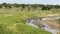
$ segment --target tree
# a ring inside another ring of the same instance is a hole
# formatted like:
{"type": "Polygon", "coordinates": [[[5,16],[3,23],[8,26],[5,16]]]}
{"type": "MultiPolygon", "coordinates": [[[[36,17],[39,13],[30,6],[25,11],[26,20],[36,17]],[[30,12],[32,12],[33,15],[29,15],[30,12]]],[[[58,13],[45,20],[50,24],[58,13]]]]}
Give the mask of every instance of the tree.
{"type": "Polygon", "coordinates": [[[32,7],[29,3],[28,5],[27,8],[28,6],[28,11],[30,11],[32,7]]]}
{"type": "Polygon", "coordinates": [[[46,7],[42,7],[42,10],[47,10],[47,8],[46,7]]]}
{"type": "Polygon", "coordinates": [[[0,8],[2,8],[2,5],[0,3],[0,8]]]}
{"type": "Polygon", "coordinates": [[[12,8],[12,5],[10,4],[9,3],[7,7],[9,8],[12,8]]]}
{"type": "Polygon", "coordinates": [[[22,10],[21,8],[22,12],[25,8],[25,4],[21,4],[22,10]]]}
{"type": "Polygon", "coordinates": [[[47,7],[47,11],[48,10],[52,9],[52,6],[50,5],[45,6],[47,7]]]}
{"type": "Polygon", "coordinates": [[[6,3],[2,3],[2,4],[6,9],[8,6],[8,4],[6,3]]]}
{"type": "Polygon", "coordinates": [[[53,8],[49,5],[45,6],[44,7],[43,5],[42,10],[49,10],[53,8]]]}
{"type": "Polygon", "coordinates": [[[36,10],[38,6],[37,4],[33,4],[32,7],[35,11],[36,10]]]}
{"type": "Polygon", "coordinates": [[[55,5],[54,8],[58,9],[59,7],[60,9],[60,5],[55,5]]]}
{"type": "Polygon", "coordinates": [[[15,3],[14,5],[13,3],[13,7],[17,7],[16,8],[20,7],[20,4],[15,3]]]}

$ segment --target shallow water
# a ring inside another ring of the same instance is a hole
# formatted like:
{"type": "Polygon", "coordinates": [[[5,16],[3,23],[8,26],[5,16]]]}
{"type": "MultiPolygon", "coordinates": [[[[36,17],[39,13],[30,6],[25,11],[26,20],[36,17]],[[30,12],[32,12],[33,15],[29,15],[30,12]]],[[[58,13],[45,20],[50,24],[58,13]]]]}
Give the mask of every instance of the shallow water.
{"type": "MultiPolygon", "coordinates": [[[[53,34],[57,33],[58,32],[60,31],[58,30],[56,30],[49,27],[44,27],[43,30],[50,32],[53,34]]],[[[26,23],[28,25],[36,28],[40,28],[38,26],[31,23],[26,23]]]]}
{"type": "Polygon", "coordinates": [[[52,33],[53,34],[57,33],[58,32],[60,31],[52,28],[48,25],[45,27],[44,26],[44,30],[52,33]],[[48,26],[48,27],[47,28],[47,26],[48,26]]]}
{"type": "Polygon", "coordinates": [[[33,27],[37,28],[39,27],[31,23],[25,23],[28,25],[33,27]]]}
{"type": "Polygon", "coordinates": [[[58,19],[60,18],[60,16],[56,16],[58,17],[50,17],[42,18],[42,20],[47,20],[58,19]]]}
{"type": "MultiPolygon", "coordinates": [[[[53,29],[47,24],[43,23],[45,24],[42,24],[46,26],[43,28],[44,30],[52,33],[53,34],[57,33],[58,31],[59,33],[59,30],[53,29]]],[[[33,27],[38,28],[39,28],[39,26],[32,24],[36,21],[32,19],[33,20],[31,20],[28,22],[26,24],[33,27]]],[[[52,17],[50,18],[51,17],[47,18],[42,18],[42,20],[51,20],[52,18],[55,19],[59,19],[60,17],[60,16],[56,17],[52,17]]]]}

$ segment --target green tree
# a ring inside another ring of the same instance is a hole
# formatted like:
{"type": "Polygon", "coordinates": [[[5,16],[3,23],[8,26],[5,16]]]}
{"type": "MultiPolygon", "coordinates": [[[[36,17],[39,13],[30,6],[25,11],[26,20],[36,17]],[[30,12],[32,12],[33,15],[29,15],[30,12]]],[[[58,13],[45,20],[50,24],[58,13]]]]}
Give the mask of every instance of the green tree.
{"type": "Polygon", "coordinates": [[[20,4],[15,3],[14,5],[13,3],[13,7],[17,7],[16,8],[20,7],[20,4]]]}
{"type": "Polygon", "coordinates": [[[32,7],[35,11],[36,10],[38,6],[37,4],[33,4],[32,7]]]}
{"type": "Polygon", "coordinates": [[[54,8],[58,9],[59,7],[60,9],[60,5],[55,5],[54,8]]]}
{"type": "Polygon", "coordinates": [[[28,7],[28,11],[30,11],[32,7],[29,3],[27,6],[28,7]]]}
{"type": "Polygon", "coordinates": [[[21,8],[22,12],[24,10],[26,5],[25,4],[21,4],[22,10],[21,8]]]}
{"type": "Polygon", "coordinates": [[[49,10],[53,8],[49,5],[45,5],[47,6],[43,6],[42,9],[43,10],[49,10]]]}
{"type": "Polygon", "coordinates": [[[42,10],[47,10],[47,8],[46,7],[42,7],[42,10]]]}
{"type": "Polygon", "coordinates": [[[12,5],[10,4],[9,3],[7,7],[9,8],[12,8],[12,5]]]}
{"type": "Polygon", "coordinates": [[[0,3],[0,8],[2,8],[2,5],[0,3]]]}
{"type": "Polygon", "coordinates": [[[8,4],[6,3],[2,3],[2,4],[6,9],[8,6],[8,4]]]}

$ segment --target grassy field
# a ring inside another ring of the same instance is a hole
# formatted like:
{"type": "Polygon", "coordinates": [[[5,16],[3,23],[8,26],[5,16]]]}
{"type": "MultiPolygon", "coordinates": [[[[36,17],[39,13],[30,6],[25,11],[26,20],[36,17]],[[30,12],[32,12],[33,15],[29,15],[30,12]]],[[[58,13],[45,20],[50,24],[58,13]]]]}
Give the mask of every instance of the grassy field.
{"type": "MultiPolygon", "coordinates": [[[[3,24],[6,25],[6,29],[2,29],[3,31],[0,30],[0,34],[52,34],[50,32],[47,32],[43,30],[40,30],[32,27],[33,27],[29,26],[28,25],[24,24],[26,22],[24,20],[31,17],[42,17],[42,16],[49,16],[50,15],[50,16],[57,16],[60,15],[60,10],[43,10],[43,11],[42,10],[36,10],[36,11],[27,11],[27,10],[21,11],[20,9],[17,8],[14,8],[14,9],[0,9],[0,24],[3,24]],[[6,30],[7,29],[7,30],[6,30]]],[[[5,28],[3,27],[3,28],[5,28]]]]}

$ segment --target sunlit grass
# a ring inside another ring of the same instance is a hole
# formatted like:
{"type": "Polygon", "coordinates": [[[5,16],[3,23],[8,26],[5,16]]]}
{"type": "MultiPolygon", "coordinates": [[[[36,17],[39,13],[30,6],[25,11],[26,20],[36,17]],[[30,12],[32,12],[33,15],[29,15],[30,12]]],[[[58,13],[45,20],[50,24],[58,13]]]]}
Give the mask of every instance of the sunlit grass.
{"type": "MultiPolygon", "coordinates": [[[[60,10],[55,10],[57,11],[53,10],[42,10],[44,11],[40,10],[32,11],[28,11],[26,10],[22,11],[19,9],[0,9],[0,24],[5,24],[9,27],[14,26],[12,25],[16,24],[18,25],[14,25],[16,26],[16,31],[17,29],[18,34],[22,33],[23,34],[52,34],[43,30],[41,30],[28,26],[25,24],[24,25],[25,21],[24,20],[31,17],[40,17],[44,16],[44,17],[51,14],[51,15],[58,14],[55,16],[60,15],[60,10]],[[17,24],[18,22],[19,24],[17,24]]],[[[13,31],[15,31],[14,29],[13,31]]],[[[8,27],[8,29],[9,29],[9,28],[8,27]]],[[[11,34],[12,34],[12,33],[11,32],[11,34]]],[[[14,32],[14,34],[15,34],[15,33],[14,32]]]]}

